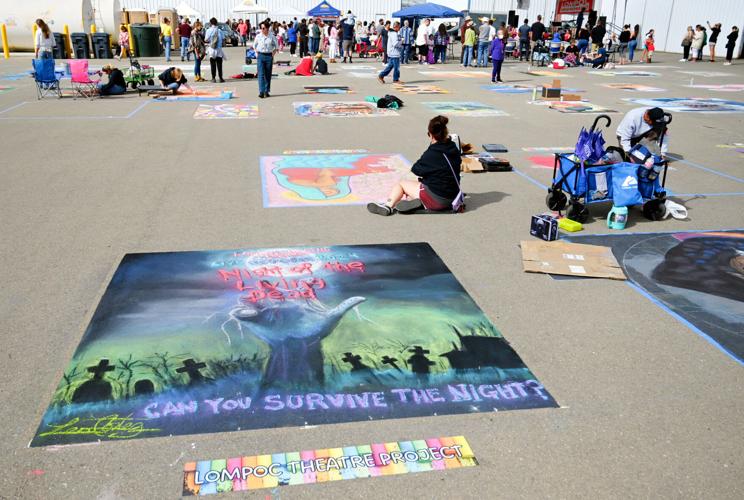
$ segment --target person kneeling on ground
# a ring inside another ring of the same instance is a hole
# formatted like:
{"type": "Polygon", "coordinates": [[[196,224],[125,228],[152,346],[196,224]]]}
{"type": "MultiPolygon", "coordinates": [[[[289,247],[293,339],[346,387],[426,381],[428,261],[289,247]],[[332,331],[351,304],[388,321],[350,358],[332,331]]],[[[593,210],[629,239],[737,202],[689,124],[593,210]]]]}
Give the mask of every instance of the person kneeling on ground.
{"type": "Polygon", "coordinates": [[[171,92],[155,91],[159,93],[170,93],[175,94],[182,85],[188,89],[193,93],[193,89],[187,84],[187,80],[181,69],[174,67],[170,67],[161,73],[158,77],[164,90],[170,91],[171,92]]]}
{"type": "Polygon", "coordinates": [[[369,203],[366,208],[372,213],[384,216],[392,215],[396,211],[402,213],[411,212],[421,208],[433,211],[443,211],[452,210],[452,203],[460,191],[460,185],[461,154],[457,144],[451,138],[447,128],[448,118],[440,115],[431,119],[428,126],[428,134],[431,144],[421,157],[412,167],[411,171],[419,177],[419,181],[402,181],[393,187],[385,203],[369,203]],[[403,200],[404,196],[408,199],[403,200]]]}
{"type": "Polygon", "coordinates": [[[327,63],[323,60],[321,52],[314,56],[316,57],[308,56],[303,58],[295,69],[285,72],[285,75],[308,76],[312,76],[316,73],[325,75],[328,74],[328,68],[327,63]]]}
{"type": "Polygon", "coordinates": [[[603,45],[604,44],[599,44],[597,52],[594,58],[589,59],[587,62],[592,64],[593,69],[599,68],[603,68],[606,63],[608,59],[606,50],[603,45]]]}
{"type": "Polygon", "coordinates": [[[126,83],[122,71],[109,64],[102,67],[102,72],[107,74],[109,79],[107,84],[98,83],[98,89],[101,96],[124,94],[126,91],[126,83]]]}

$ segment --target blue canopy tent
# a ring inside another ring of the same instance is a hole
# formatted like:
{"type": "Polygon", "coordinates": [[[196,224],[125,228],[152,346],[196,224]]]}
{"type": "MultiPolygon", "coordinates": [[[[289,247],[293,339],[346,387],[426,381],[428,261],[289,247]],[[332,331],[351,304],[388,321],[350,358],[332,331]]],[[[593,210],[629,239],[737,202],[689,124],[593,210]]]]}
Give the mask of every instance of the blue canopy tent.
{"type": "Polygon", "coordinates": [[[457,11],[445,6],[433,3],[424,3],[404,8],[392,14],[392,17],[397,18],[412,18],[416,19],[427,18],[442,18],[463,17],[463,13],[457,11]]]}
{"type": "Polygon", "coordinates": [[[341,11],[333,7],[327,2],[323,1],[315,7],[307,12],[307,15],[315,18],[328,19],[337,18],[341,16],[341,11]]]}

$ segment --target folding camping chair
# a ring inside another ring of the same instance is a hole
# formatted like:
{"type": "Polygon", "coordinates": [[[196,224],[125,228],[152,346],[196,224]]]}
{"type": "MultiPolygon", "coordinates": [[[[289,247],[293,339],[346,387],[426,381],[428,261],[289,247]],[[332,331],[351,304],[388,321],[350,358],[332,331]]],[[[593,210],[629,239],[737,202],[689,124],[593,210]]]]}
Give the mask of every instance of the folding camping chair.
{"type": "Polygon", "coordinates": [[[61,99],[62,95],[60,82],[55,72],[55,65],[53,59],[32,59],[34,81],[37,88],[37,99],[41,99],[47,96],[54,95],[61,99]]]}
{"type": "Polygon", "coordinates": [[[88,73],[88,60],[70,60],[69,65],[70,65],[71,81],[73,90],[76,96],[78,94],[84,97],[91,98],[99,95],[98,92],[97,85],[101,79],[91,80],[88,73]]]}

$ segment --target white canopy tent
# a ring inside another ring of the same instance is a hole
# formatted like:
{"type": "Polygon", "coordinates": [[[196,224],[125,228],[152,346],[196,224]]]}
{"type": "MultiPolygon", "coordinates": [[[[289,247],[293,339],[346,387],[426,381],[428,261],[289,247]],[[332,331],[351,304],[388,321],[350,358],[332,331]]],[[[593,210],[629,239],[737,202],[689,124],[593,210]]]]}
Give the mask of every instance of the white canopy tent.
{"type": "Polygon", "coordinates": [[[181,2],[176,8],[178,15],[185,18],[189,18],[192,22],[197,19],[201,19],[201,13],[197,11],[190,6],[185,2],[181,2]]]}
{"type": "Polygon", "coordinates": [[[301,11],[297,9],[287,6],[286,6],[270,12],[272,20],[283,21],[290,21],[295,18],[301,18],[306,17],[306,12],[301,11]]]}
{"type": "Polygon", "coordinates": [[[266,8],[255,5],[255,1],[251,0],[244,0],[233,9],[232,14],[233,18],[241,18],[248,19],[248,16],[254,15],[254,26],[258,25],[258,14],[268,14],[268,10],[266,8]]]}

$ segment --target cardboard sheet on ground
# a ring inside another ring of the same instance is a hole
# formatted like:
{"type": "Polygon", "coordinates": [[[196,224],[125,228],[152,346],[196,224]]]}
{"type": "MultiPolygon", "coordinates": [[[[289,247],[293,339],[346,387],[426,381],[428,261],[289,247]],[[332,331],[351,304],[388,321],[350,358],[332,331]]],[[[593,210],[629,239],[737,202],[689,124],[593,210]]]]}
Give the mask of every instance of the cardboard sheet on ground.
{"type": "Polygon", "coordinates": [[[627,77],[657,77],[661,76],[659,73],[643,71],[613,71],[597,70],[594,70],[587,72],[588,74],[606,77],[624,76],[627,77]]]}
{"type": "Polygon", "coordinates": [[[557,404],[430,246],[424,242],[405,244],[276,248],[128,254],[123,257],[54,393],[30,446],[38,446],[265,428],[550,407],[557,404]]]}
{"type": "Polygon", "coordinates": [[[686,86],[690,88],[702,89],[711,91],[726,92],[733,92],[744,91],[744,84],[730,84],[712,85],[695,84],[686,86]]]}
{"type": "Polygon", "coordinates": [[[607,108],[585,101],[555,101],[550,104],[549,107],[564,113],[615,113],[618,111],[607,108]]]}
{"type": "Polygon", "coordinates": [[[152,100],[162,102],[178,102],[201,101],[218,101],[229,100],[238,96],[234,94],[234,90],[208,90],[196,89],[195,94],[187,91],[180,92],[175,95],[157,96],[152,100]]]}
{"type": "Polygon", "coordinates": [[[404,178],[415,179],[410,172],[410,164],[403,156],[396,154],[369,154],[365,153],[337,154],[315,154],[280,156],[265,156],[260,159],[264,207],[298,207],[340,205],[360,205],[385,199],[392,187],[404,178]]]}
{"type": "Polygon", "coordinates": [[[662,107],[665,111],[674,112],[731,113],[744,112],[744,102],[714,98],[632,98],[623,100],[644,106],[658,107],[662,107]]]}
{"type": "Polygon", "coordinates": [[[332,481],[378,477],[419,472],[438,471],[479,465],[476,458],[464,435],[407,441],[389,442],[277,453],[184,463],[183,496],[212,494],[233,491],[243,491],[292,485],[322,483],[332,481]]]}
{"type": "Polygon", "coordinates": [[[201,104],[196,108],[194,115],[194,119],[254,119],[259,117],[259,113],[258,106],[254,104],[232,104],[210,105],[201,104]]]}
{"type": "Polygon", "coordinates": [[[677,315],[693,329],[740,362],[744,364],[744,283],[744,230],[727,230],[728,231],[649,233],[606,235],[570,236],[571,241],[583,243],[604,245],[610,247],[630,280],[647,295],[673,314],[677,315]]]}
{"type": "Polygon", "coordinates": [[[419,75],[420,74],[432,77],[455,78],[490,78],[491,74],[490,72],[480,71],[419,71],[419,75]]]}
{"type": "Polygon", "coordinates": [[[618,89],[627,91],[648,92],[661,92],[666,91],[666,89],[650,86],[640,84],[622,83],[608,83],[606,84],[602,84],[603,87],[614,89],[618,89]]]}
{"type": "Polygon", "coordinates": [[[305,86],[304,89],[305,93],[312,94],[350,94],[354,92],[347,86],[305,86]]]}
{"type": "Polygon", "coordinates": [[[528,272],[624,280],[626,277],[612,253],[611,249],[607,247],[569,243],[560,240],[552,241],[535,240],[521,241],[522,261],[524,271],[528,272]]]}
{"type": "Polygon", "coordinates": [[[398,116],[399,114],[396,110],[377,108],[376,104],[363,101],[349,101],[317,102],[293,102],[294,113],[299,116],[308,117],[342,118],[347,117],[375,117],[398,116]]]}
{"type": "Polygon", "coordinates": [[[507,113],[490,105],[478,102],[454,101],[431,101],[421,103],[435,112],[447,115],[453,115],[469,117],[481,117],[504,116],[508,116],[507,113]]]}
{"type": "Polygon", "coordinates": [[[410,94],[446,94],[451,93],[447,90],[442,88],[435,85],[413,84],[393,84],[393,87],[396,92],[400,92],[410,94]]]}

